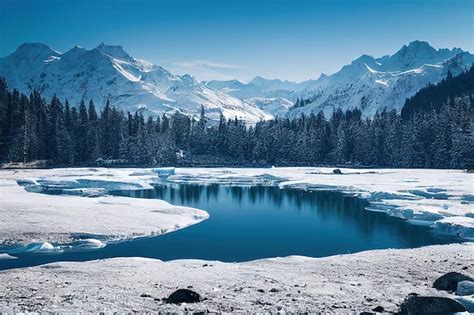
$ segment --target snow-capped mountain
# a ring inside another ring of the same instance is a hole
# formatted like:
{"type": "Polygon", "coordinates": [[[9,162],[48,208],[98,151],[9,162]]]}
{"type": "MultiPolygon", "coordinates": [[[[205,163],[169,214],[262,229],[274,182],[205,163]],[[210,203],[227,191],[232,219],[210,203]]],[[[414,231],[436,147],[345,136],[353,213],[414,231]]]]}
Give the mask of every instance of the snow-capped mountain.
{"type": "Polygon", "coordinates": [[[311,80],[299,83],[288,81],[284,81],[277,79],[268,79],[258,76],[246,84],[238,80],[218,81],[211,81],[203,82],[205,85],[215,91],[218,91],[240,99],[269,113],[274,116],[284,116],[292,106],[301,92],[314,81],[311,80]]]}
{"type": "Polygon", "coordinates": [[[474,61],[474,56],[457,48],[436,50],[425,42],[416,41],[404,46],[392,56],[385,56],[380,58],[364,55],[355,60],[349,65],[344,66],[340,71],[330,76],[322,77],[309,86],[301,93],[301,97],[310,101],[308,105],[290,110],[289,115],[297,115],[302,112],[306,113],[323,111],[328,115],[338,108],[343,110],[359,108],[365,116],[370,116],[383,108],[400,110],[407,98],[412,96],[418,91],[429,84],[437,83],[447,76],[450,71],[454,76],[471,68],[474,61]]]}
{"type": "Polygon", "coordinates": [[[298,115],[302,113],[318,112],[322,109],[328,117],[337,108],[344,110],[358,108],[367,116],[371,116],[383,108],[400,110],[407,98],[412,96],[419,90],[429,84],[434,84],[446,77],[449,70],[454,76],[469,69],[474,61],[474,56],[458,48],[448,49],[435,49],[426,42],[415,41],[404,46],[393,55],[377,58],[367,55],[363,55],[344,67],[339,71],[329,76],[323,74],[316,80],[310,80],[299,83],[277,80],[268,80],[258,77],[246,84],[238,81],[210,81],[205,84],[214,90],[224,92],[256,105],[266,103],[273,103],[271,111],[272,115],[298,115]],[[296,108],[286,106],[288,102],[294,103],[297,98],[306,99],[307,105],[296,108]],[[279,101],[281,105],[279,108],[275,100],[279,101]],[[258,103],[252,100],[258,98],[258,103]]]}
{"type": "Polygon", "coordinates": [[[57,52],[42,43],[22,44],[14,53],[0,60],[0,76],[5,77],[10,87],[28,93],[34,89],[40,91],[47,99],[55,94],[62,99],[68,99],[71,104],[78,104],[83,98],[86,102],[91,98],[99,109],[109,99],[116,106],[124,110],[133,112],[140,109],[149,114],[156,115],[176,111],[191,115],[199,113],[202,104],[211,119],[217,120],[221,112],[228,118],[240,117],[250,123],[264,119],[268,119],[272,116],[258,108],[224,93],[212,90],[197,81],[190,75],[175,75],[163,68],[146,61],[136,59],[128,54],[121,46],[113,46],[102,44],[93,49],[89,50],[77,46],[64,53],[57,52]]]}
{"type": "Polygon", "coordinates": [[[272,117],[324,111],[328,116],[337,108],[344,110],[358,108],[368,117],[384,107],[400,110],[406,99],[428,84],[434,84],[446,77],[449,71],[455,75],[470,68],[474,60],[474,56],[458,48],[448,49],[435,49],[425,42],[415,40],[392,55],[379,58],[363,55],[330,76],[322,75],[317,79],[298,83],[289,81],[273,80],[257,77],[246,84],[237,80],[199,82],[190,75],[175,75],[162,67],[130,56],[122,47],[102,44],[90,51],[77,46],[64,53],[58,52],[43,44],[35,43],[23,44],[12,54],[0,60],[0,75],[6,78],[9,86],[26,93],[36,89],[49,99],[54,94],[76,106],[81,100],[92,99],[98,108],[102,107],[108,98],[116,106],[126,111],[142,110],[146,114],[157,115],[178,111],[191,115],[198,114],[202,105],[211,119],[217,120],[221,112],[228,118],[238,117],[252,123],[272,117]],[[292,106],[298,98],[304,99],[306,105],[296,108],[292,106]]]}
{"type": "Polygon", "coordinates": [[[305,88],[313,82],[312,80],[306,81],[299,83],[288,81],[284,81],[277,79],[268,79],[258,76],[247,83],[244,83],[238,80],[218,81],[211,81],[203,82],[206,86],[214,90],[226,93],[234,97],[242,99],[261,98],[285,98],[289,100],[296,99],[298,92],[302,92],[305,88]]]}

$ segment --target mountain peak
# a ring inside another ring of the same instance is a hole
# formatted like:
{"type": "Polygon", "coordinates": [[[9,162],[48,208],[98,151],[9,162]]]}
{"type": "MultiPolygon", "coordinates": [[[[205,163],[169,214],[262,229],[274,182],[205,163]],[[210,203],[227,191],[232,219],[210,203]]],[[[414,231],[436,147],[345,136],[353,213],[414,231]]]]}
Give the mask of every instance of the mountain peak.
{"type": "Polygon", "coordinates": [[[51,56],[58,57],[60,56],[60,53],[52,49],[48,46],[44,44],[40,43],[24,43],[17,48],[15,52],[10,55],[10,57],[17,62],[23,64],[27,65],[36,64],[40,64],[51,57],[51,56]]]}
{"type": "Polygon", "coordinates": [[[262,81],[267,81],[267,79],[266,79],[261,76],[258,75],[254,77],[249,83],[251,83],[258,84],[264,82],[262,81]]]}
{"type": "Polygon", "coordinates": [[[394,54],[394,56],[399,56],[403,58],[407,56],[412,57],[418,57],[429,56],[434,54],[438,51],[428,43],[429,42],[416,40],[411,42],[407,45],[404,45],[401,49],[394,54]]]}
{"type": "Polygon", "coordinates": [[[128,61],[135,61],[135,59],[128,54],[121,45],[108,45],[103,42],[95,48],[103,53],[108,55],[114,58],[123,60],[128,61]]]}
{"type": "Polygon", "coordinates": [[[444,61],[454,56],[457,52],[457,50],[441,49],[438,50],[434,48],[426,41],[415,40],[404,46],[391,56],[383,61],[384,66],[386,70],[407,70],[416,68],[426,64],[433,64],[444,61]]]}
{"type": "Polygon", "coordinates": [[[14,54],[19,55],[17,54],[23,55],[27,54],[28,55],[34,54],[39,55],[58,55],[60,54],[56,51],[55,51],[48,46],[44,44],[40,43],[25,43],[21,45],[20,45],[14,53],[14,54]]]}
{"type": "Polygon", "coordinates": [[[249,83],[249,84],[253,84],[259,86],[271,84],[277,84],[290,83],[292,82],[284,81],[283,81],[279,79],[267,79],[261,76],[258,75],[252,79],[249,83]]]}
{"type": "Polygon", "coordinates": [[[374,57],[366,54],[362,55],[358,58],[352,61],[352,64],[365,64],[369,63],[370,64],[374,62],[375,61],[374,57]]]}
{"type": "Polygon", "coordinates": [[[75,46],[66,52],[65,54],[76,54],[80,52],[84,52],[88,51],[84,48],[80,46],[77,45],[75,46]]]}
{"type": "Polygon", "coordinates": [[[425,41],[416,40],[409,43],[408,46],[404,45],[405,46],[409,49],[424,50],[435,50],[429,43],[425,41]]]}

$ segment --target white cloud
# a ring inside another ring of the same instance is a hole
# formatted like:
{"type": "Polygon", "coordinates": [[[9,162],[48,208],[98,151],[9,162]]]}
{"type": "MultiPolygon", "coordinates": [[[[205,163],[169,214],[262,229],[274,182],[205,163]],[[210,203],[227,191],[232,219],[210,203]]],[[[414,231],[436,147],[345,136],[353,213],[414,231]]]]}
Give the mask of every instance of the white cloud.
{"type": "Polygon", "coordinates": [[[190,61],[176,62],[173,63],[175,66],[191,68],[202,68],[221,69],[240,69],[244,68],[243,66],[230,64],[220,63],[204,60],[198,60],[194,61],[190,61]]]}
{"type": "Polygon", "coordinates": [[[223,63],[206,60],[192,60],[188,61],[180,61],[172,62],[168,63],[167,68],[173,72],[179,74],[190,74],[194,76],[200,80],[227,80],[245,77],[247,76],[246,71],[247,67],[239,65],[223,63]]]}

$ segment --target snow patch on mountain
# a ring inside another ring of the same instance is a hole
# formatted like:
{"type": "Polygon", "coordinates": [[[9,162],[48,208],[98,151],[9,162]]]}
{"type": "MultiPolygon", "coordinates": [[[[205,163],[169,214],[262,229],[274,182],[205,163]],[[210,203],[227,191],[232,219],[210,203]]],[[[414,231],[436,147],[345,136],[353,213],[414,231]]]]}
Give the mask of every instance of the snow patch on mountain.
{"type": "Polygon", "coordinates": [[[285,116],[288,110],[295,104],[287,99],[282,97],[266,98],[260,98],[257,97],[244,100],[252,106],[259,108],[264,111],[269,113],[273,116],[285,116]]]}

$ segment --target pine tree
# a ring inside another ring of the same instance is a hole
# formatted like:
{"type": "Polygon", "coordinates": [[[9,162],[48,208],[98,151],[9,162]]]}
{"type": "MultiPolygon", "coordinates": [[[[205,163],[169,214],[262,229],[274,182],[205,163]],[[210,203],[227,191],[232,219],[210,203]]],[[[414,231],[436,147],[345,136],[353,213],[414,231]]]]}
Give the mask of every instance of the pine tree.
{"type": "Polygon", "coordinates": [[[88,112],[83,99],[82,99],[79,106],[79,114],[77,128],[78,133],[80,136],[77,143],[76,142],[77,148],[77,161],[80,163],[84,163],[90,161],[90,152],[88,139],[88,135],[90,126],[88,116],[88,112]]]}
{"type": "Polygon", "coordinates": [[[94,103],[90,99],[88,107],[88,125],[87,136],[88,156],[90,161],[95,161],[99,156],[99,150],[98,145],[99,141],[98,136],[98,118],[94,103]]]}

